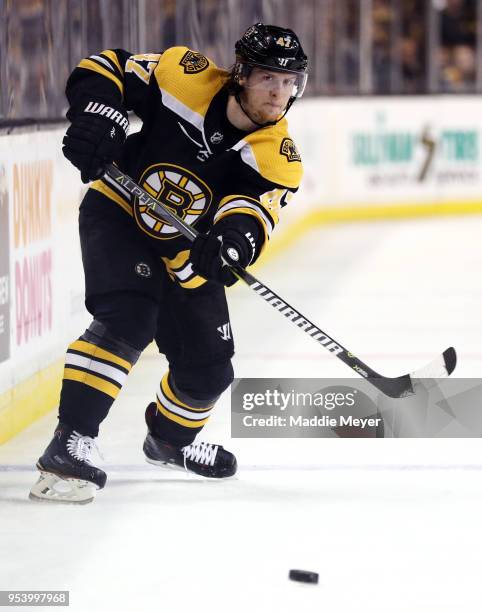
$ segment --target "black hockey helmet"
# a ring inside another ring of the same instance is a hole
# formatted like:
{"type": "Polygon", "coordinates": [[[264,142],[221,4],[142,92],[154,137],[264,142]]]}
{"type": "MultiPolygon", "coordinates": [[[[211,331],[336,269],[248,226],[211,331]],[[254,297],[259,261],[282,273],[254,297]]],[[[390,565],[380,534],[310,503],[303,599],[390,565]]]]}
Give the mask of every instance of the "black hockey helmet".
{"type": "Polygon", "coordinates": [[[308,61],[297,36],[292,29],[258,23],[249,28],[235,45],[236,61],[234,69],[234,78],[237,83],[240,77],[247,76],[253,67],[258,67],[276,71],[292,73],[298,76],[294,85],[292,98],[300,98],[306,86],[308,61]]]}

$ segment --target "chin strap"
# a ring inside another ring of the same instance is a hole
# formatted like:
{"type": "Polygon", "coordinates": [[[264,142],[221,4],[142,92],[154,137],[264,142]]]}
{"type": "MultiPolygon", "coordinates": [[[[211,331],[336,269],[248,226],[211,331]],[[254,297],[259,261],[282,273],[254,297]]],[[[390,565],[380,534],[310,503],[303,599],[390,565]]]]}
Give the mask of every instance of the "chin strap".
{"type": "Polygon", "coordinates": [[[270,121],[262,124],[253,119],[249,114],[245,108],[244,108],[240,98],[239,91],[237,91],[234,96],[236,101],[245,115],[246,115],[251,122],[260,127],[266,127],[275,125],[282,119],[283,119],[286,114],[292,105],[295,99],[294,97],[290,97],[290,98],[282,115],[278,119],[274,121],[270,121]]]}

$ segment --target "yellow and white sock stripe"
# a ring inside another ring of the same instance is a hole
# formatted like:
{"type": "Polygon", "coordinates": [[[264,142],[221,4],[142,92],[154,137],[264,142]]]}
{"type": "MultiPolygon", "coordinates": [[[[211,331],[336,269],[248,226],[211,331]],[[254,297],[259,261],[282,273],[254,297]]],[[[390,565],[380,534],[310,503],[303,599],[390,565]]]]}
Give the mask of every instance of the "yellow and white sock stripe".
{"type": "Polygon", "coordinates": [[[68,348],[65,360],[64,379],[87,385],[110,396],[115,400],[132,366],[128,361],[92,343],[82,340],[75,340],[68,348]]]}
{"type": "Polygon", "coordinates": [[[182,401],[173,390],[169,380],[169,372],[162,378],[157,395],[157,407],[160,413],[168,419],[186,427],[193,428],[200,428],[204,426],[208,420],[214,405],[213,401],[207,403],[195,400],[191,400],[189,404],[182,401]]]}

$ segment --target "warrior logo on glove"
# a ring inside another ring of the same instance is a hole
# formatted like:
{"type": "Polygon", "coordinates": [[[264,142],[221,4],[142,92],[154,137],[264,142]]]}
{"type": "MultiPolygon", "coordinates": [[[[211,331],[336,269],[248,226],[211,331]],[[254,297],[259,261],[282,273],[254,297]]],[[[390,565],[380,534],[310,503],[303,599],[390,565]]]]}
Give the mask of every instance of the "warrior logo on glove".
{"type": "MultiPolygon", "coordinates": [[[[84,112],[100,114],[102,116],[104,116],[120,125],[124,130],[127,136],[129,126],[129,122],[127,118],[121,112],[110,106],[100,103],[93,101],[89,102],[84,110],[84,112]]],[[[115,135],[115,129],[114,132],[115,135]]]]}
{"type": "MultiPolygon", "coordinates": [[[[193,173],[179,166],[172,164],[156,164],[145,171],[141,179],[140,183],[147,192],[167,206],[188,224],[194,224],[210,206],[213,196],[209,187],[193,173]]],[[[180,235],[178,230],[165,222],[149,207],[136,200],[134,208],[134,214],[136,221],[141,229],[152,237],[159,239],[171,239],[180,235]]]]}
{"type": "Polygon", "coordinates": [[[107,102],[100,100],[91,100],[86,105],[72,106],[67,113],[67,118],[72,121],[63,139],[63,155],[76,167],[80,170],[82,182],[87,183],[102,176],[105,164],[119,159],[128,132],[129,124],[127,112],[117,101],[107,102]],[[116,124],[123,129],[116,129],[116,124]]]}

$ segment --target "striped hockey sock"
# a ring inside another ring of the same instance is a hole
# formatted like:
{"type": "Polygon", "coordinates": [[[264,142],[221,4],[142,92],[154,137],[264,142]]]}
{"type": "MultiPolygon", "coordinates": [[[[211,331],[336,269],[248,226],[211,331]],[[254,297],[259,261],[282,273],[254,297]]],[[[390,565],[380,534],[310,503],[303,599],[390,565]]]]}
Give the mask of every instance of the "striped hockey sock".
{"type": "Polygon", "coordinates": [[[126,354],[120,342],[104,342],[110,350],[96,343],[103,340],[87,332],[84,336],[70,344],[66,353],[64,373],[59,408],[59,420],[69,425],[80,433],[94,437],[98,435],[99,425],[106,417],[112,404],[117,397],[127,377],[139,354],[128,346],[131,356],[129,360],[125,358],[126,354]],[[117,353],[123,353],[122,357],[117,353]]]}
{"type": "Polygon", "coordinates": [[[177,388],[172,374],[168,371],[161,380],[156,399],[157,409],[155,424],[155,435],[164,440],[176,446],[184,446],[190,444],[207,422],[218,397],[208,400],[196,400],[177,388]]]}

